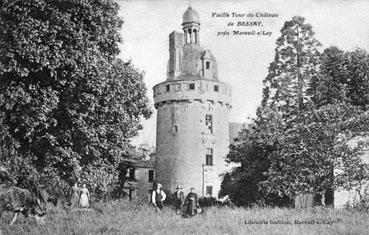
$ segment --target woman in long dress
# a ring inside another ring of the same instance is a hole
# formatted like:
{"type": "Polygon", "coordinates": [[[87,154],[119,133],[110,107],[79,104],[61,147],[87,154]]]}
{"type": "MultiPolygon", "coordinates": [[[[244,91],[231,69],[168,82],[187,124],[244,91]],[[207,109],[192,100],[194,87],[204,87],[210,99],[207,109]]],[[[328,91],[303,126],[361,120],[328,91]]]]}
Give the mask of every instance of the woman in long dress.
{"type": "Polygon", "coordinates": [[[80,195],[79,196],[80,192],[80,188],[78,186],[77,181],[74,185],[74,186],[71,187],[70,192],[70,204],[72,208],[74,208],[78,206],[80,195]]]}
{"type": "Polygon", "coordinates": [[[195,192],[195,189],[191,187],[190,192],[187,196],[185,200],[184,206],[182,208],[182,215],[187,216],[193,216],[195,215],[197,211],[197,207],[199,206],[198,200],[198,196],[195,192]]]}
{"type": "Polygon", "coordinates": [[[80,193],[79,206],[82,207],[86,208],[89,207],[89,197],[90,197],[88,189],[87,189],[85,184],[83,184],[83,186],[81,190],[80,189],[80,193]]]}

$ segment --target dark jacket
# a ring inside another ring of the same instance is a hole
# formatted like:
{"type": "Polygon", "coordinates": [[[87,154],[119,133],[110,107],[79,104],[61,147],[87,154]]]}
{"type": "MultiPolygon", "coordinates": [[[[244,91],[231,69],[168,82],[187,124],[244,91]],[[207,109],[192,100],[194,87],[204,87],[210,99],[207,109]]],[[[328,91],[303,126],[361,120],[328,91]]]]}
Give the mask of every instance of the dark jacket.
{"type": "Polygon", "coordinates": [[[173,201],[175,206],[177,207],[175,208],[179,208],[183,206],[185,200],[184,195],[184,194],[181,190],[178,194],[178,191],[177,191],[173,193],[172,196],[173,201]]]}

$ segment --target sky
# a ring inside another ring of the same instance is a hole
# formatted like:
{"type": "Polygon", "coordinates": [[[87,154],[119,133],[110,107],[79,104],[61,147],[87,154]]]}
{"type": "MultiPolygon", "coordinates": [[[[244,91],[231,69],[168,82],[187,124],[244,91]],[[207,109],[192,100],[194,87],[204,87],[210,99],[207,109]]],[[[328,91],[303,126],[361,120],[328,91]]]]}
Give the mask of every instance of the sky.
{"type": "Polygon", "coordinates": [[[299,15],[305,18],[305,23],[311,24],[315,33],[315,38],[322,43],[322,50],[333,45],[343,50],[352,50],[358,47],[369,50],[369,1],[361,0],[237,0],[119,0],[120,9],[119,14],[124,21],[121,33],[124,42],[120,45],[121,52],[119,56],[125,60],[131,60],[134,66],[144,73],[144,80],[148,90],[147,94],[150,100],[150,105],[154,112],[152,117],[148,120],[143,120],[144,128],[133,141],[134,145],[145,144],[155,146],[156,111],[153,105],[153,96],[152,87],[156,84],[166,80],[166,69],[169,56],[169,34],[173,31],[182,32],[182,16],[190,4],[200,14],[200,45],[205,49],[210,49],[217,60],[219,80],[230,84],[232,88],[232,109],[230,113],[230,121],[244,123],[251,117],[255,117],[256,110],[260,103],[262,96],[263,80],[268,72],[268,66],[273,60],[276,39],[280,36],[280,31],[285,21],[291,20],[293,16],[299,15]],[[252,32],[263,32],[267,35],[233,35],[234,30],[252,32]],[[238,22],[260,22],[261,26],[237,26],[238,22]],[[278,14],[278,17],[256,17],[256,13],[278,14]],[[223,16],[228,12],[230,17],[215,17],[216,13],[223,16]],[[229,35],[219,35],[219,32],[229,31],[229,35]],[[232,13],[237,13],[238,17],[233,17],[232,13]],[[254,17],[246,17],[250,12],[254,17]],[[233,22],[234,26],[229,26],[229,22],[233,22]]]}

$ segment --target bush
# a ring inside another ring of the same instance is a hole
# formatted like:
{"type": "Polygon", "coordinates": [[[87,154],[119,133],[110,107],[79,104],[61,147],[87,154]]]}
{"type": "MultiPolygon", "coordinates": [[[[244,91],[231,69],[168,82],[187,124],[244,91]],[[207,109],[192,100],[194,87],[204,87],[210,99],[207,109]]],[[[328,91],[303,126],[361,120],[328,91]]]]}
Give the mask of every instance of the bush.
{"type": "Polygon", "coordinates": [[[365,195],[360,196],[360,199],[356,200],[354,200],[352,204],[348,203],[346,204],[344,208],[349,211],[356,212],[369,212],[369,194],[367,193],[363,194],[365,195]]]}

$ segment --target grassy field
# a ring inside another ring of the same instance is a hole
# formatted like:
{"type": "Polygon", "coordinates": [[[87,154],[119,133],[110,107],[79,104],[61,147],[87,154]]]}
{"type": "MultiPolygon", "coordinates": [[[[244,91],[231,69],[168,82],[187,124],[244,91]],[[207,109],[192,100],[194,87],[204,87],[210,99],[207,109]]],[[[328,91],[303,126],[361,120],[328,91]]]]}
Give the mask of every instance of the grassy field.
{"type": "Polygon", "coordinates": [[[369,234],[369,214],[322,208],[315,208],[307,210],[301,210],[270,208],[256,208],[252,209],[234,208],[208,208],[204,214],[189,218],[182,218],[169,208],[157,213],[153,208],[146,204],[142,205],[138,203],[123,201],[114,202],[98,204],[94,207],[101,209],[102,213],[95,211],[77,211],[69,213],[59,208],[50,207],[45,225],[36,225],[34,218],[25,219],[22,215],[13,226],[7,225],[11,219],[11,214],[4,213],[0,226],[3,234],[301,234],[369,234]]]}

